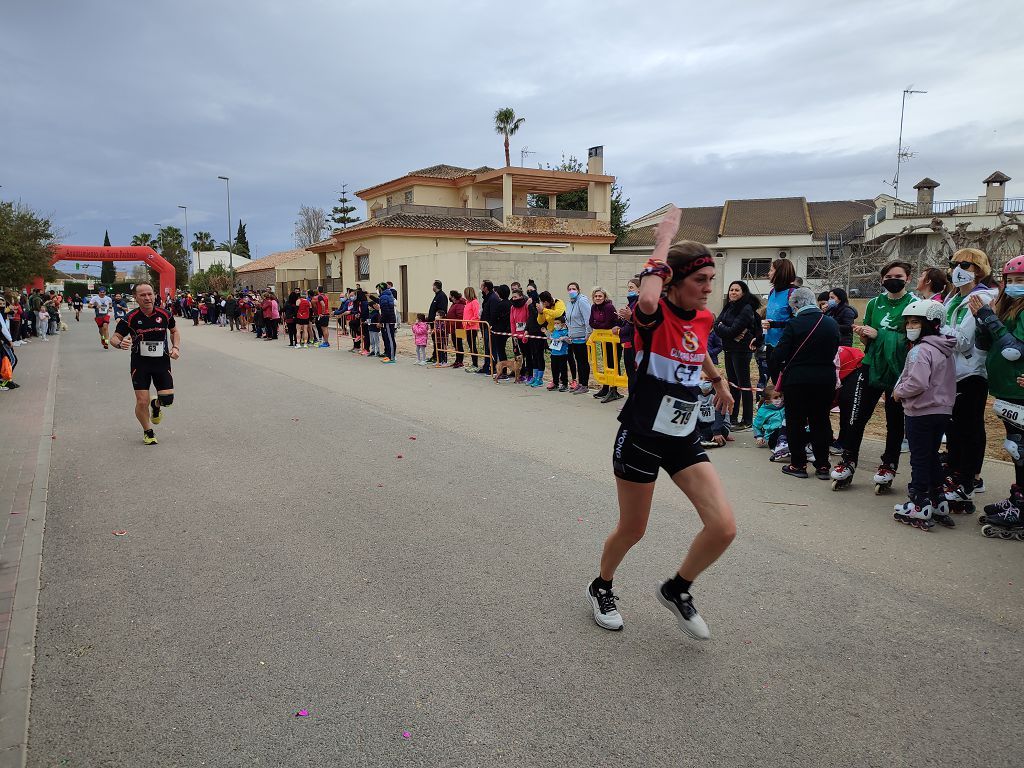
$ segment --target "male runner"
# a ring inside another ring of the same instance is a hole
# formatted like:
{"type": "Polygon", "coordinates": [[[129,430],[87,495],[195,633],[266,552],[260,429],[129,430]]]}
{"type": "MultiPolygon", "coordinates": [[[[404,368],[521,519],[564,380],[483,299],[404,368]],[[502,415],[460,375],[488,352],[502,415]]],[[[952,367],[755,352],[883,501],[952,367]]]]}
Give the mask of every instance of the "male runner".
{"type": "Polygon", "coordinates": [[[81,311],[83,307],[83,302],[82,298],[80,294],[76,293],[74,296],[72,304],[75,312],[75,316],[76,322],[80,321],[80,317],[81,311]]]}
{"type": "Polygon", "coordinates": [[[320,348],[329,348],[330,344],[327,338],[330,316],[329,300],[323,290],[323,286],[318,286],[313,301],[313,306],[316,311],[317,318],[316,323],[316,329],[320,348]]]}
{"type": "Polygon", "coordinates": [[[131,376],[136,398],[135,414],[143,429],[145,445],[156,445],[157,441],[152,425],[159,424],[162,418],[161,409],[173,403],[174,395],[170,361],[179,358],[180,334],[172,314],[155,306],[156,293],[149,282],[135,284],[134,293],[138,307],[117,323],[111,340],[115,348],[131,350],[131,376]],[[156,390],[157,398],[150,398],[151,384],[156,390]],[[167,343],[168,330],[171,338],[169,350],[167,343]]]}
{"type": "Polygon", "coordinates": [[[98,294],[90,300],[89,307],[94,309],[95,313],[95,319],[102,345],[104,349],[108,349],[108,330],[113,303],[110,297],[106,293],[106,288],[102,286],[98,290],[98,294]]]}
{"type": "Polygon", "coordinates": [[[126,317],[128,311],[127,306],[127,298],[120,293],[116,293],[113,298],[113,303],[112,305],[115,328],[118,321],[126,317]]]}

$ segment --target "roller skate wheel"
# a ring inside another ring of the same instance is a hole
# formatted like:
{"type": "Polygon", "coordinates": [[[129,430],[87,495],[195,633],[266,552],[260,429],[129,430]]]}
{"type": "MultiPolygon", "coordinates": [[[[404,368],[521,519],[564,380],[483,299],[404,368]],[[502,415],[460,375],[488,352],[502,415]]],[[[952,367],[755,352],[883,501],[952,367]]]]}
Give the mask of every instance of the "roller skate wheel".
{"type": "Polygon", "coordinates": [[[874,494],[877,495],[882,495],[885,486],[882,484],[875,484],[874,490],[874,494]]]}
{"type": "Polygon", "coordinates": [[[983,535],[987,538],[995,538],[999,536],[999,531],[993,525],[985,524],[981,530],[983,535]]]}
{"type": "Polygon", "coordinates": [[[1000,531],[999,535],[1001,539],[1008,540],[1012,540],[1014,537],[1014,532],[1009,530],[1004,529],[1000,531]]]}
{"type": "Polygon", "coordinates": [[[839,491],[842,487],[840,480],[832,480],[831,485],[831,490],[834,492],[839,491]]]}
{"type": "Polygon", "coordinates": [[[1024,541],[1024,530],[1019,530],[1015,532],[1015,536],[1016,540],[1020,541],[1024,541]]]}
{"type": "Polygon", "coordinates": [[[983,525],[987,523],[987,516],[984,514],[982,514],[978,516],[977,520],[978,524],[983,525]]]}

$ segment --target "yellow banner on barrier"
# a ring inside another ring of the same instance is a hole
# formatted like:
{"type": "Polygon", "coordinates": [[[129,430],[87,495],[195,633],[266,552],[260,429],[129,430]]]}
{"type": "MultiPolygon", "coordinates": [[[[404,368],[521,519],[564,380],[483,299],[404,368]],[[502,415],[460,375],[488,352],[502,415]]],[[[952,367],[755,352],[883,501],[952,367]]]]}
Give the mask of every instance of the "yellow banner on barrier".
{"type": "Polygon", "coordinates": [[[610,330],[593,330],[587,341],[587,351],[591,369],[591,378],[602,386],[617,387],[627,387],[627,378],[623,373],[619,373],[620,368],[621,344],[618,336],[610,330]],[[598,353],[599,346],[601,350],[600,359],[598,353]]]}

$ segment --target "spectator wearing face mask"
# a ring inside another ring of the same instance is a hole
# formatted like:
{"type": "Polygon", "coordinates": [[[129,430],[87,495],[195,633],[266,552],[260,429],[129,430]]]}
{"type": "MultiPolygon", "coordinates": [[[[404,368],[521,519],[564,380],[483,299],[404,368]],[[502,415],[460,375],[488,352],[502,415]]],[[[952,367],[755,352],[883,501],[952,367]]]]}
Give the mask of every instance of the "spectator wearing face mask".
{"type": "Polygon", "coordinates": [[[830,290],[827,295],[825,314],[836,321],[839,328],[839,345],[849,347],[853,346],[853,325],[858,316],[857,310],[849,304],[847,293],[844,289],[837,287],[830,290]]]}
{"type": "Polygon", "coordinates": [[[589,391],[589,380],[590,368],[587,351],[587,343],[591,330],[590,326],[591,306],[590,300],[581,294],[579,283],[572,282],[567,285],[567,293],[569,302],[566,308],[566,326],[569,336],[569,354],[575,362],[578,375],[577,386],[571,389],[572,394],[580,394],[589,391]]]}

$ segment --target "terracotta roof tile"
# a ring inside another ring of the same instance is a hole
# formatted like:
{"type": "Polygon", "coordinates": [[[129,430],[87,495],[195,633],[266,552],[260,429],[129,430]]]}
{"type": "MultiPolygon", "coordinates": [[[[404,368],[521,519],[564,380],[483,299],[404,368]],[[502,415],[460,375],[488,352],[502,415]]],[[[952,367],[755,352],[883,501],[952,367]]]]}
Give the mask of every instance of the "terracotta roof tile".
{"type": "Polygon", "coordinates": [[[456,217],[429,215],[418,215],[402,213],[396,213],[389,215],[372,219],[347,228],[347,232],[364,229],[383,228],[436,229],[456,231],[489,231],[500,232],[505,230],[497,220],[487,217],[456,217]]]}
{"type": "Polygon", "coordinates": [[[1012,178],[1000,171],[995,171],[982,182],[986,184],[991,183],[1004,183],[1010,181],[1012,178]]]}
{"type": "Polygon", "coordinates": [[[756,236],[790,234],[808,234],[809,230],[805,198],[800,197],[780,198],[741,200],[728,200],[719,232],[720,236],[756,236]]]}
{"type": "Polygon", "coordinates": [[[304,249],[295,249],[291,250],[273,253],[259,259],[255,259],[244,266],[237,269],[236,273],[243,273],[274,268],[294,260],[300,257],[310,255],[310,252],[304,249]]]}
{"type": "Polygon", "coordinates": [[[855,221],[859,220],[863,215],[872,213],[875,209],[874,200],[843,200],[836,201],[808,202],[807,206],[811,217],[813,231],[812,240],[823,241],[826,234],[836,234],[855,221]]]}
{"type": "Polygon", "coordinates": [[[439,164],[410,172],[406,176],[420,176],[447,179],[454,179],[463,177],[476,172],[470,169],[444,164],[439,164]]]}
{"type": "MultiPolygon", "coordinates": [[[[682,208],[680,225],[674,241],[691,240],[705,244],[711,244],[716,243],[718,228],[722,212],[722,206],[682,208]]],[[[656,224],[650,224],[629,231],[616,247],[653,247],[656,224]]]]}

